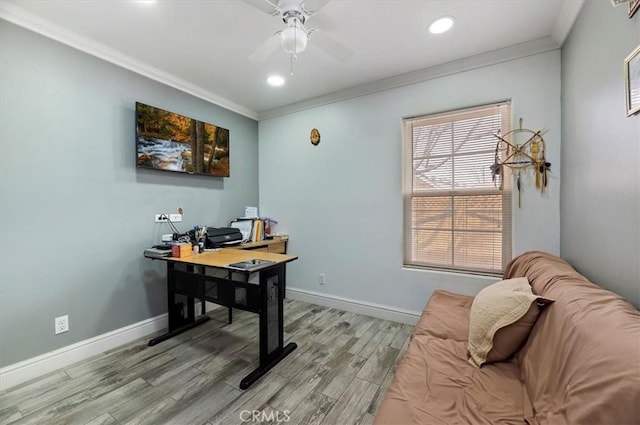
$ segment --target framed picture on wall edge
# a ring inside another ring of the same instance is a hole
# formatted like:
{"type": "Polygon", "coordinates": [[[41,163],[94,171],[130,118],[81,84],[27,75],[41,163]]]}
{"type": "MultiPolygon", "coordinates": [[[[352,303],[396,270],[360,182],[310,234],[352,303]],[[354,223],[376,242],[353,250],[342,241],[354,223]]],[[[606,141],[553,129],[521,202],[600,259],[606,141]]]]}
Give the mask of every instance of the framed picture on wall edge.
{"type": "Polygon", "coordinates": [[[640,0],[631,0],[629,1],[628,10],[628,14],[629,18],[632,18],[640,6],[640,0]]]}
{"type": "Polygon", "coordinates": [[[626,110],[628,117],[640,111],[640,44],[635,49],[625,60],[624,66],[625,82],[626,110]]]}

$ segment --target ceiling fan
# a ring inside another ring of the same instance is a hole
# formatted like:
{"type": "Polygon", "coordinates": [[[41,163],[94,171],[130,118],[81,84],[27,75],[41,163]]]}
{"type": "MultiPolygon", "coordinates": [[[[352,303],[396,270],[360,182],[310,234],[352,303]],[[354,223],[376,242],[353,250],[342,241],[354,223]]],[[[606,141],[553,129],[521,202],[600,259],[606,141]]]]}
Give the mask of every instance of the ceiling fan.
{"type": "Polygon", "coordinates": [[[298,53],[304,52],[309,41],[339,61],[346,61],[353,55],[353,51],[318,29],[313,28],[307,29],[304,25],[309,18],[317,13],[330,0],[243,0],[248,4],[271,15],[280,17],[287,27],[273,34],[249,57],[249,61],[255,63],[265,63],[280,47],[286,52],[290,54],[292,59],[296,58],[298,53]]]}

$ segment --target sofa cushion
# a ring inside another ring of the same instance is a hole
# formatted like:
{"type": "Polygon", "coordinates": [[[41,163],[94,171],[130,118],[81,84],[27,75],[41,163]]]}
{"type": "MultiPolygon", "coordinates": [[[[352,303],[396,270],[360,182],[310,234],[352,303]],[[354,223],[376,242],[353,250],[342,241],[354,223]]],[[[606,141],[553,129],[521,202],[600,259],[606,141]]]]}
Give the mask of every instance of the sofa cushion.
{"type": "Polygon", "coordinates": [[[498,330],[494,336],[493,341],[493,345],[486,357],[486,362],[489,363],[506,360],[510,357],[522,347],[530,333],[541,311],[550,301],[541,298],[531,304],[525,315],[513,323],[498,330]]]}
{"type": "Polygon", "coordinates": [[[399,362],[391,384],[375,418],[375,425],[442,424],[468,423],[479,424],[522,424],[524,405],[524,395],[518,369],[512,361],[487,365],[480,369],[469,364],[467,359],[466,338],[468,334],[469,312],[473,298],[441,291],[435,291],[429,301],[415,330],[406,353],[399,362]]]}
{"type": "Polygon", "coordinates": [[[640,312],[619,296],[590,282],[563,260],[555,256],[541,252],[530,252],[517,257],[505,270],[505,278],[527,276],[535,293],[556,300],[539,317],[526,343],[516,356],[532,409],[526,418],[529,424],[640,424],[640,312]]]}
{"type": "Polygon", "coordinates": [[[473,297],[453,293],[442,290],[436,290],[432,294],[423,311],[421,317],[415,327],[413,334],[414,336],[423,335],[428,335],[440,338],[466,342],[468,337],[469,329],[469,310],[473,301],[473,297]]]}
{"type": "Polygon", "coordinates": [[[487,365],[480,369],[470,364],[467,360],[466,343],[423,335],[414,337],[406,353],[399,363],[394,378],[376,415],[375,425],[442,424],[513,424],[522,425],[524,415],[523,388],[519,378],[519,370],[513,362],[504,362],[487,365]]]}
{"type": "Polygon", "coordinates": [[[527,338],[539,313],[537,302],[540,298],[532,293],[531,288],[525,276],[501,281],[487,287],[480,291],[473,301],[470,313],[470,325],[467,345],[471,359],[477,366],[481,366],[485,363],[505,360],[512,355],[520,348],[527,338]]]}

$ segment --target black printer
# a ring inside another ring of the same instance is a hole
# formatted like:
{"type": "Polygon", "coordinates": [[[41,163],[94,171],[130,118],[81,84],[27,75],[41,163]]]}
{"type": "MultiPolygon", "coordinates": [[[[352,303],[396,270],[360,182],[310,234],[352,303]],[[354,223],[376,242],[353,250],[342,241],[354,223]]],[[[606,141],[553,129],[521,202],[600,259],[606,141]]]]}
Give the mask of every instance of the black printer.
{"type": "Polygon", "coordinates": [[[230,227],[207,227],[207,235],[205,244],[205,248],[218,248],[224,246],[233,245],[241,243],[243,236],[239,229],[230,227]]]}

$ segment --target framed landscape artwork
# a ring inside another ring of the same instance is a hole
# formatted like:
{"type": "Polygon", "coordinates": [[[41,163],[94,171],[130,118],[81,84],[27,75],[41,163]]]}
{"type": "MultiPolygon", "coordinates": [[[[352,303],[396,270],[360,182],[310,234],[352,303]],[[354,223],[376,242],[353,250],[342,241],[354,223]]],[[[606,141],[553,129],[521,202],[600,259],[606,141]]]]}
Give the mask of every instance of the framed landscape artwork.
{"type": "Polygon", "coordinates": [[[218,126],[171,112],[152,106],[136,102],[136,127],[137,167],[192,174],[223,177],[229,177],[230,173],[229,150],[229,130],[218,126]]]}
{"type": "Polygon", "coordinates": [[[625,87],[626,105],[627,117],[640,111],[640,45],[625,59],[624,69],[625,77],[625,87]]]}

